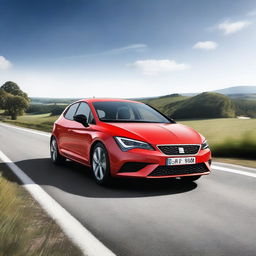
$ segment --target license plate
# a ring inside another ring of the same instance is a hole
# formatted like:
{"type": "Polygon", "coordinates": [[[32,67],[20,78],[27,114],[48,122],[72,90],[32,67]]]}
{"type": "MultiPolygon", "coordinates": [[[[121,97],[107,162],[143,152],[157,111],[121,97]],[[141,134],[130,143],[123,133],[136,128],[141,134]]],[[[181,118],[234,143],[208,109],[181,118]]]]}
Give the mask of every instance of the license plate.
{"type": "Polygon", "coordinates": [[[166,165],[179,165],[194,164],[196,163],[196,158],[194,157],[183,157],[181,158],[167,158],[166,163],[166,165]]]}

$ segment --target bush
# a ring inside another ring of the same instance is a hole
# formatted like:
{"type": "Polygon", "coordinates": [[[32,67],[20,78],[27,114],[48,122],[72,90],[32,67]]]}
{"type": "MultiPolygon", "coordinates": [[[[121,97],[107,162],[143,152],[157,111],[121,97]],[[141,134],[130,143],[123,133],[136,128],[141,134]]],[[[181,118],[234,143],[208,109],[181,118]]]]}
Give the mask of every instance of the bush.
{"type": "Polygon", "coordinates": [[[239,158],[252,159],[256,159],[256,135],[251,133],[252,134],[244,134],[244,136],[240,139],[228,138],[221,143],[217,144],[211,146],[212,152],[214,157],[230,157],[234,158],[235,157],[239,158]]]}
{"type": "Polygon", "coordinates": [[[59,115],[63,112],[66,107],[67,106],[59,105],[55,105],[53,108],[52,106],[51,113],[52,116],[59,115]]]}
{"type": "Polygon", "coordinates": [[[26,113],[41,114],[50,113],[50,105],[36,104],[33,104],[29,105],[29,106],[26,112],[26,113]]]}
{"type": "Polygon", "coordinates": [[[236,99],[234,99],[233,102],[235,106],[236,110],[236,114],[239,116],[247,116],[255,118],[256,116],[256,101],[252,100],[236,99]]]}
{"type": "Polygon", "coordinates": [[[31,104],[27,110],[26,112],[29,113],[38,114],[42,114],[51,113],[51,115],[59,115],[63,112],[66,107],[66,105],[58,105],[54,104],[50,105],[38,104],[31,104]]]}

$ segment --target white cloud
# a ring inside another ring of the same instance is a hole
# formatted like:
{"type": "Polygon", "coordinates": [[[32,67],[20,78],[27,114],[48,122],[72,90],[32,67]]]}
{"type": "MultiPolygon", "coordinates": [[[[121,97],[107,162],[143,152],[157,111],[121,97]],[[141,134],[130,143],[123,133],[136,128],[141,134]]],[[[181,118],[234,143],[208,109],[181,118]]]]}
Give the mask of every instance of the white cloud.
{"type": "Polygon", "coordinates": [[[11,67],[11,62],[4,57],[5,56],[0,56],[0,69],[3,70],[7,69],[11,67]]]}
{"type": "Polygon", "coordinates": [[[225,35],[227,35],[235,33],[247,27],[252,23],[248,21],[241,21],[231,22],[227,20],[218,25],[218,29],[224,32],[225,35]]]}
{"type": "Polygon", "coordinates": [[[145,60],[139,60],[133,63],[132,65],[138,69],[145,75],[156,75],[159,73],[166,72],[170,72],[175,71],[188,69],[189,67],[189,65],[182,63],[178,63],[174,60],[163,59],[161,60],[152,59],[149,59],[145,60]]]}
{"type": "Polygon", "coordinates": [[[218,44],[216,42],[212,41],[200,41],[196,43],[193,47],[193,48],[198,49],[209,50],[213,50],[217,48],[218,46],[218,44]]]}

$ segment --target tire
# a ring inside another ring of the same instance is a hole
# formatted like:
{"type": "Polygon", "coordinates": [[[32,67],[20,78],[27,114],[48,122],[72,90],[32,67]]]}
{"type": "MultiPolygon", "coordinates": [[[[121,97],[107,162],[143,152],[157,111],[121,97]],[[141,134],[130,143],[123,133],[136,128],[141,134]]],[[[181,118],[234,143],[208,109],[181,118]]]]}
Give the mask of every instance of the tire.
{"type": "Polygon", "coordinates": [[[54,164],[63,164],[66,160],[66,158],[62,156],[59,152],[57,142],[55,137],[53,137],[51,138],[50,147],[50,153],[51,159],[54,164]]]}
{"type": "Polygon", "coordinates": [[[97,183],[101,185],[106,185],[111,183],[112,179],[112,177],[110,171],[110,164],[109,160],[108,153],[105,147],[102,143],[97,143],[93,148],[91,159],[91,166],[94,178],[96,182],[97,183]]]}
{"type": "Polygon", "coordinates": [[[185,181],[190,182],[198,180],[201,176],[202,175],[197,175],[193,176],[185,176],[180,178],[185,181]]]}

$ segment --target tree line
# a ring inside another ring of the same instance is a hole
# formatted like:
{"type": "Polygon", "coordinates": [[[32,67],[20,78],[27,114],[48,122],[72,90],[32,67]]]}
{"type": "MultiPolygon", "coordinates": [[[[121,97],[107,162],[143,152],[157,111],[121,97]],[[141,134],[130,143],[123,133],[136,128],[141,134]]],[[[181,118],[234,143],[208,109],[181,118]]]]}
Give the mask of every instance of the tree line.
{"type": "Polygon", "coordinates": [[[16,120],[18,115],[23,115],[25,111],[29,106],[29,101],[30,101],[28,96],[27,93],[23,92],[17,84],[11,81],[6,81],[0,88],[0,109],[5,110],[4,115],[12,116],[11,117],[12,120],[16,120]]]}

